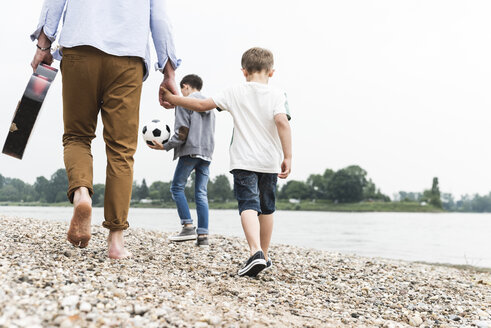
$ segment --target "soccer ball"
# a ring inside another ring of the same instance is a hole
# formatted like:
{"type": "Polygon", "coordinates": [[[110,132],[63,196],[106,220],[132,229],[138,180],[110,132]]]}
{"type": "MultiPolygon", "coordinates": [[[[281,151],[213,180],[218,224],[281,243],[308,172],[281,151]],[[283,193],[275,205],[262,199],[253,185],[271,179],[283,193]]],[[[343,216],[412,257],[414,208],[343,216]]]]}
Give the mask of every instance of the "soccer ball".
{"type": "Polygon", "coordinates": [[[162,145],[169,140],[170,136],[170,130],[169,126],[165,124],[161,121],[157,119],[154,119],[143,127],[142,132],[143,138],[148,145],[155,145],[151,142],[153,141],[162,145]]]}

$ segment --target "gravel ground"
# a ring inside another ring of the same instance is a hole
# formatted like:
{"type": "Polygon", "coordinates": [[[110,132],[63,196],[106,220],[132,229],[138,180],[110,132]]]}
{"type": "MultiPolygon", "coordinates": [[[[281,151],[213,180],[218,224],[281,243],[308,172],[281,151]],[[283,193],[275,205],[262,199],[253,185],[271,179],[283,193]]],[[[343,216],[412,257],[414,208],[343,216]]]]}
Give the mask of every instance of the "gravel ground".
{"type": "Polygon", "coordinates": [[[367,258],[283,245],[273,245],[271,251],[274,267],[255,278],[239,277],[235,274],[248,253],[245,239],[212,235],[209,249],[198,248],[191,242],[176,244],[168,243],[168,233],[130,228],[126,234],[127,247],[135,256],[131,259],[116,261],[106,257],[106,229],[93,225],[93,236],[87,249],[75,249],[66,240],[67,223],[0,216],[0,327],[248,327],[481,327],[491,327],[491,273],[391,260],[367,258]]]}

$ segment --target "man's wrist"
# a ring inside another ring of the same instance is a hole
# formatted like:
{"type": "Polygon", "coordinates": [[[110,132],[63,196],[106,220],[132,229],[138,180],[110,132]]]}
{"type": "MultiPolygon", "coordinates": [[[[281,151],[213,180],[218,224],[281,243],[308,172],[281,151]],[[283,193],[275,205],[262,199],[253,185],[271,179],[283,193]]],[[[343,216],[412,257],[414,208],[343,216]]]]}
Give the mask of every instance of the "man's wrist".
{"type": "Polygon", "coordinates": [[[163,71],[164,79],[175,79],[175,71],[171,70],[165,70],[163,71]]]}
{"type": "Polygon", "coordinates": [[[43,51],[50,49],[52,43],[51,41],[46,35],[42,29],[38,37],[37,44],[37,48],[43,51]]]}
{"type": "Polygon", "coordinates": [[[51,49],[51,44],[50,44],[46,46],[40,45],[38,42],[36,45],[37,49],[41,50],[42,51],[50,51],[51,49]]]}
{"type": "Polygon", "coordinates": [[[163,69],[162,72],[164,75],[164,77],[174,78],[175,76],[175,70],[170,61],[171,60],[168,60],[163,69]]]}

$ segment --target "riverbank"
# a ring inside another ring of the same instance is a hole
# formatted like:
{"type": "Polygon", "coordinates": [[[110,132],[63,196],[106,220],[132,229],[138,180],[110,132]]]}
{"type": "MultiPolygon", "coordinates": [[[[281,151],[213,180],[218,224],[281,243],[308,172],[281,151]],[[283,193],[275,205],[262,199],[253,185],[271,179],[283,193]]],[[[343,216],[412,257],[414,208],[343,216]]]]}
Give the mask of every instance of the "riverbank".
{"type": "MultiPolygon", "coordinates": [[[[285,201],[277,201],[276,206],[278,210],[301,211],[314,211],[337,212],[396,212],[419,213],[440,213],[446,211],[429,205],[422,205],[417,202],[366,202],[342,204],[338,204],[327,202],[318,202],[304,201],[297,203],[292,203],[285,201]]],[[[72,206],[69,202],[53,203],[25,202],[0,202],[0,206],[45,206],[49,207],[72,206]]],[[[138,208],[175,208],[175,203],[171,202],[160,202],[156,201],[147,203],[136,202],[132,202],[131,207],[138,208]]],[[[237,209],[237,204],[234,200],[229,202],[209,202],[210,209],[237,209]]],[[[190,202],[190,208],[195,208],[195,204],[190,202]]]]}
{"type": "Polygon", "coordinates": [[[244,259],[247,247],[244,238],[212,236],[210,249],[196,248],[192,243],[168,244],[168,233],[130,228],[127,233],[127,245],[134,255],[133,259],[118,261],[108,260],[105,253],[105,239],[108,232],[99,226],[92,226],[93,236],[88,249],[75,249],[65,240],[67,223],[0,216],[0,327],[73,327],[111,327],[115,326],[132,327],[260,327],[264,326],[283,327],[391,327],[422,326],[457,327],[466,326],[491,327],[491,273],[399,261],[357,257],[284,245],[272,245],[271,256],[274,262],[273,269],[253,279],[237,277],[236,271],[244,259]]]}

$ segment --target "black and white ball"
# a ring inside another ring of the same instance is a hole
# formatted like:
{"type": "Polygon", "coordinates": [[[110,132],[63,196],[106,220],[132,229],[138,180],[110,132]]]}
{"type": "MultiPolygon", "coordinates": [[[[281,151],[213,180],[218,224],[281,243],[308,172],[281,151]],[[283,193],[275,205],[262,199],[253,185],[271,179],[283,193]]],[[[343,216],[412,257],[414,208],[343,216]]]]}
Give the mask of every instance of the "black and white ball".
{"type": "Polygon", "coordinates": [[[169,140],[170,136],[170,127],[158,119],[154,119],[143,127],[142,132],[143,137],[146,143],[150,145],[153,145],[152,141],[162,145],[169,140]]]}

